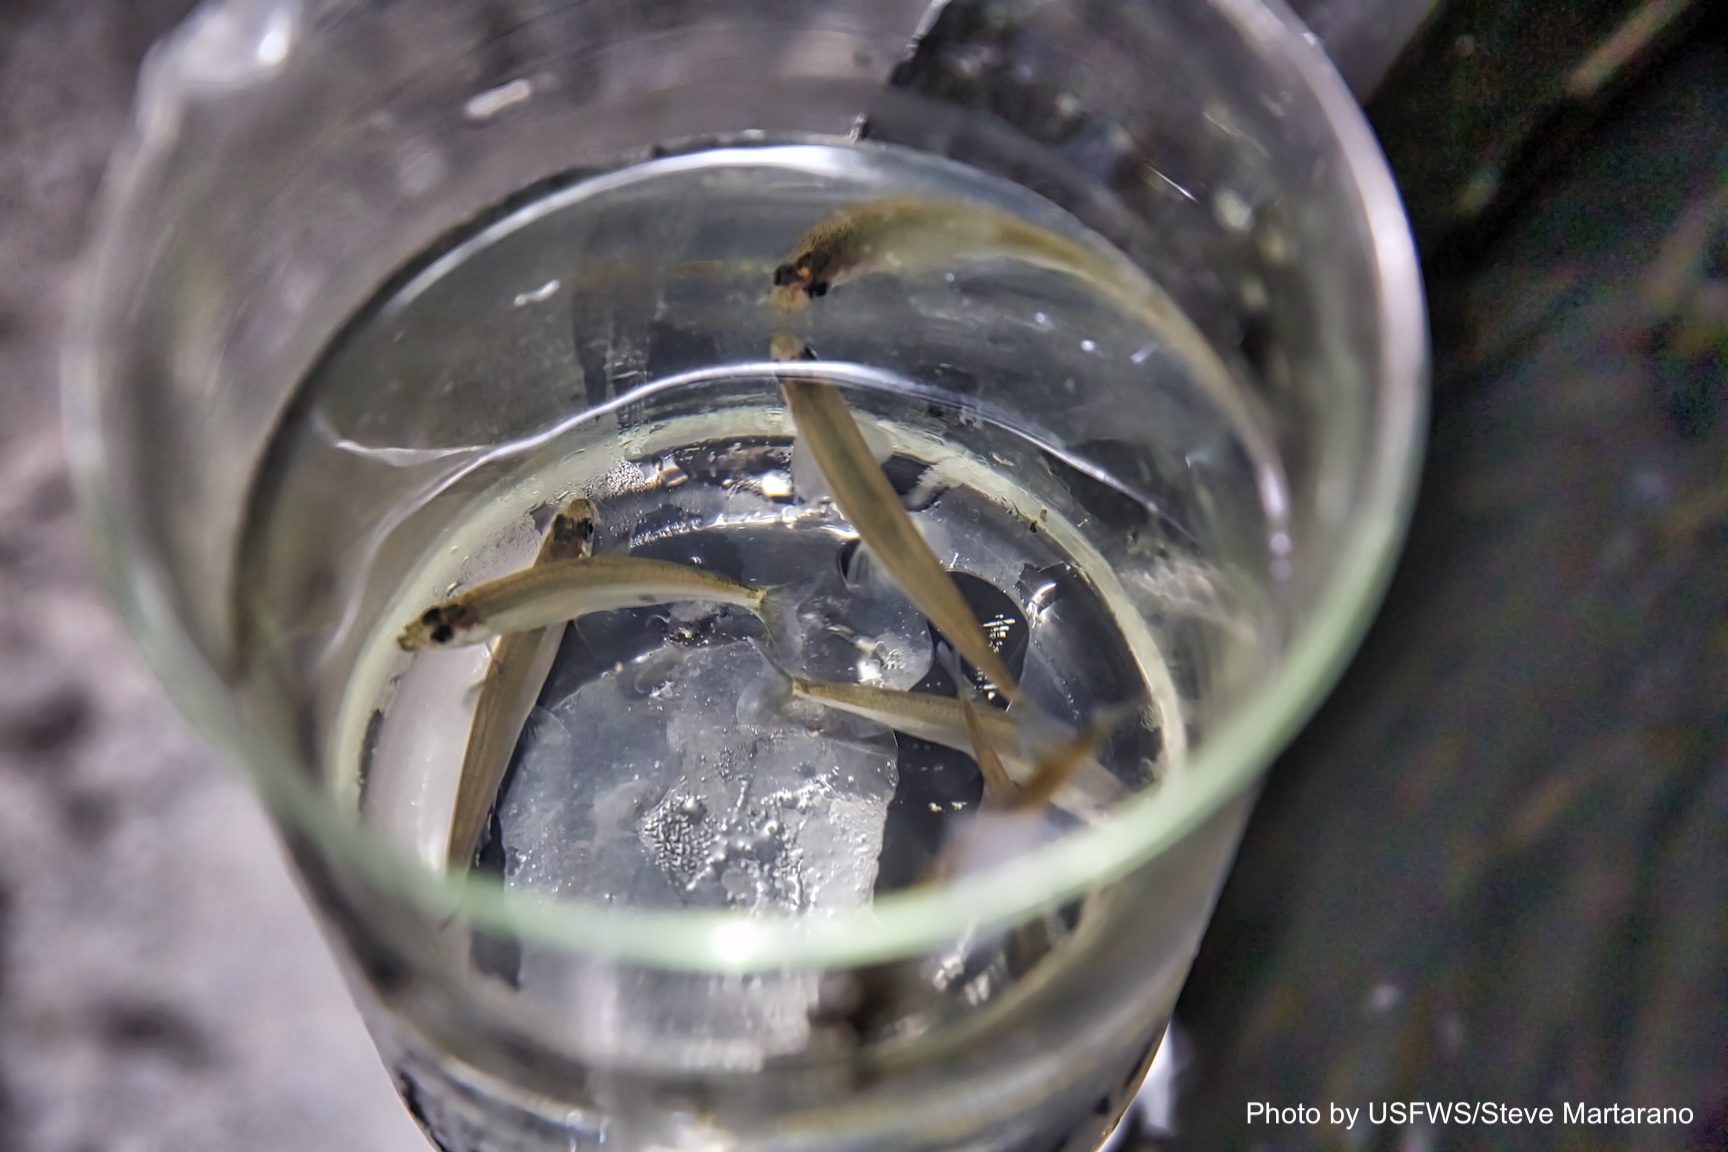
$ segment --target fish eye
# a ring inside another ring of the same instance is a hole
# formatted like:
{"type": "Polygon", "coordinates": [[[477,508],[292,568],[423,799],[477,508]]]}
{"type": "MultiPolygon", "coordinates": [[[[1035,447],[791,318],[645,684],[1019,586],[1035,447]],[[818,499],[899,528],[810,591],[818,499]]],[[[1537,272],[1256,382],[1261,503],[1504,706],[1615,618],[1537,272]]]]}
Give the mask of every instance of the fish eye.
{"type": "Polygon", "coordinates": [[[812,281],[806,288],[807,295],[812,298],[820,298],[827,295],[830,286],[826,282],[812,281]]]}
{"type": "Polygon", "coordinates": [[[430,634],[430,638],[434,644],[442,645],[450,642],[454,637],[454,630],[447,624],[439,624],[430,634]]]}
{"type": "Polygon", "coordinates": [[[443,618],[443,612],[441,607],[434,607],[427,610],[422,616],[420,621],[423,626],[432,627],[439,624],[443,618]]]}
{"type": "Polygon", "coordinates": [[[774,283],[778,288],[798,282],[802,277],[800,270],[792,263],[780,265],[774,272],[774,283]]]}

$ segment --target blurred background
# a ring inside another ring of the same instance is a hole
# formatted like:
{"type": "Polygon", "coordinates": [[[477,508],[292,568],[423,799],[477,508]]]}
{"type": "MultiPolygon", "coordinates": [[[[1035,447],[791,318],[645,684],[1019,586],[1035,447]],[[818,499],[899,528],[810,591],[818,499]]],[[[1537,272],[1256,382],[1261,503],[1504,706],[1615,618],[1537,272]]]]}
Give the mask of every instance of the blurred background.
{"type": "MultiPolygon", "coordinates": [[[[1130,1142],[1140,1149],[1728,1149],[1728,225],[1728,12],[1709,0],[1384,3],[1387,20],[1361,20],[1365,0],[1310,0],[1303,8],[1361,91],[1399,178],[1425,260],[1437,364],[1429,463],[1409,544],[1385,608],[1345,682],[1272,774],[1176,1018],[1175,1135],[1144,1119],[1130,1142]],[[1244,1105],[1417,1099],[1688,1106],[1690,1127],[1355,1130],[1248,1127],[1244,1105]]],[[[410,1152],[425,1147],[400,1107],[253,799],[178,720],[105,609],[72,511],[58,426],[55,350],[94,191],[127,116],[138,60],[191,0],[0,0],[0,661],[0,1071],[0,1152],[239,1152],[339,1148],[410,1152]]]]}

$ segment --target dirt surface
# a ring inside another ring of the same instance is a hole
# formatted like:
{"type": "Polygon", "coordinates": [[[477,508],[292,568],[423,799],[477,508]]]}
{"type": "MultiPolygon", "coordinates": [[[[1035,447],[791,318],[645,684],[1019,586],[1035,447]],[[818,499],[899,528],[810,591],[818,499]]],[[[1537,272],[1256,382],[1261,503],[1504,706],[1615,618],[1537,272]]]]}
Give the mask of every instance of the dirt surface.
{"type": "Polygon", "coordinates": [[[112,618],[93,577],[86,544],[74,521],[59,435],[55,355],[71,262],[82,244],[91,198],[127,114],[138,57],[186,0],[9,0],[0,7],[0,345],[0,660],[10,671],[0,682],[0,1152],[309,1152],[327,1149],[420,1152],[425,1146],[400,1106],[253,797],[186,729],[112,618]]]}

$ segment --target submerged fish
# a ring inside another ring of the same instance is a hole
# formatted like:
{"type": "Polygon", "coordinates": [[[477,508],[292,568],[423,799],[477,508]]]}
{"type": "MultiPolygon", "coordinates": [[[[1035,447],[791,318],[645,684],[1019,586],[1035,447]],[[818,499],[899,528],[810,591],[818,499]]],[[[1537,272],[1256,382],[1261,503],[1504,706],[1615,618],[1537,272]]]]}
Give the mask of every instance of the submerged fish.
{"type": "MultiPolygon", "coordinates": [[[[915,717],[918,735],[973,754],[985,782],[983,805],[947,830],[940,849],[913,887],[929,889],[988,871],[1040,849],[1062,834],[1062,824],[1050,820],[1046,808],[1082,765],[1089,765],[1090,796],[1081,788],[1069,789],[1057,804],[1086,822],[1100,816],[1110,797],[1127,791],[1092,757],[1109,728],[1096,722],[1078,737],[1010,768],[998,751],[998,742],[1019,738],[1013,720],[982,702],[951,651],[937,653],[957,685],[957,700],[909,693],[851,692],[848,686],[793,680],[793,694],[873,718],[908,732],[912,727],[904,722],[915,717]],[[964,735],[948,728],[953,716],[942,716],[944,704],[957,704],[964,735]],[[867,702],[863,693],[880,693],[877,699],[867,702]]],[[[879,970],[867,991],[861,1021],[868,1028],[877,1019],[905,1028],[904,1020],[939,1019],[953,1007],[926,964],[901,962],[879,970]]],[[[1034,915],[1010,928],[993,947],[998,952],[990,966],[998,980],[1010,981],[1034,968],[1073,932],[1058,916],[1034,915]]]]}
{"type": "Polygon", "coordinates": [[[1197,372],[1211,399],[1230,420],[1257,470],[1264,495],[1282,507],[1280,463],[1263,421],[1248,404],[1239,382],[1180,306],[1133,264],[1101,247],[1039,226],[977,201],[891,196],[847,206],[820,221],[800,238],[789,257],[775,269],[769,301],[783,311],[797,310],[841,284],[877,272],[902,272],[946,267],[963,261],[1005,257],[1103,286],[1132,313],[1160,335],[1176,358],[1197,372]]]}
{"type": "MultiPolygon", "coordinates": [[[[1091,755],[1102,735],[1110,729],[1099,724],[1041,757],[1024,753],[1019,725],[1010,714],[986,707],[974,710],[974,721],[983,734],[982,742],[994,750],[1006,778],[1019,792],[1010,802],[1017,806],[1031,797],[1050,802],[1088,823],[1099,818],[1128,795],[1128,788],[1091,755]]],[[[793,696],[870,720],[900,732],[971,755],[975,746],[963,702],[955,698],[790,677],[793,696]]]]}
{"type": "Polygon", "coordinates": [[[772,301],[783,310],[795,310],[842,284],[874,272],[929,268],[970,258],[1008,256],[1052,270],[1110,283],[1123,279],[1123,273],[1103,253],[1080,242],[979,202],[915,197],[887,197],[846,206],[820,221],[798,240],[790,256],[774,270],[772,301]]]}
{"type": "Polygon", "coordinates": [[[1034,812],[1053,802],[1055,797],[1066,787],[1070,778],[1085,764],[1097,765],[1095,755],[1098,748],[1118,722],[1115,716],[1097,717],[1074,737],[1057,745],[1038,757],[1033,771],[1022,787],[1020,795],[1012,806],[1013,810],[1034,812]]]}
{"type": "Polygon", "coordinates": [[[777,589],[748,586],[694,567],[632,556],[597,555],[581,559],[554,560],[477,586],[456,597],[432,607],[404,628],[397,642],[406,651],[474,645],[509,633],[535,630],[596,612],[690,601],[711,602],[743,608],[762,618],[772,637],[782,619],[777,589]]]}
{"type": "MultiPolygon", "coordinates": [[[[938,885],[986,871],[1042,847],[1061,833],[1059,827],[1048,820],[1044,811],[1082,763],[1090,763],[1103,739],[1131,709],[1110,709],[1107,719],[1095,719],[1083,733],[1039,754],[1018,781],[1007,771],[983,716],[994,711],[980,702],[973,684],[963,676],[952,651],[943,646],[937,656],[955,683],[971,749],[985,782],[983,805],[951,830],[918,886],[938,885]]],[[[1036,918],[1018,927],[1010,936],[1011,946],[1023,956],[1039,957],[1049,951],[1053,943],[1048,920],[1036,918]]]]}
{"type": "MultiPolygon", "coordinates": [[[[814,459],[838,507],[856,529],[862,541],[907,597],[1008,700],[1016,700],[1020,694],[1015,679],[987,638],[961,592],[918,531],[869,446],[837,387],[809,375],[787,374],[780,379],[801,444],[814,459]]],[[[783,334],[774,338],[770,355],[781,363],[814,359],[807,345],[783,334]]]]}
{"type": "Polygon", "coordinates": [[[951,650],[944,646],[937,655],[954,681],[972,753],[984,781],[984,799],[989,806],[1005,812],[1036,813],[1053,799],[1081,763],[1090,758],[1121,717],[1095,719],[1083,732],[1037,756],[1029,777],[1017,782],[1007,771],[983,717],[990,707],[982,703],[971,680],[965,676],[951,650]]]}
{"type": "MultiPolygon", "coordinates": [[[[473,859],[484,826],[528,718],[545,683],[564,637],[564,627],[558,625],[539,630],[516,632],[499,637],[492,650],[489,669],[482,684],[469,735],[458,784],[447,853],[448,866],[454,870],[466,869],[473,859]]],[[[554,518],[535,557],[535,565],[589,556],[595,528],[593,506],[580,496],[566,505],[554,518]]]]}

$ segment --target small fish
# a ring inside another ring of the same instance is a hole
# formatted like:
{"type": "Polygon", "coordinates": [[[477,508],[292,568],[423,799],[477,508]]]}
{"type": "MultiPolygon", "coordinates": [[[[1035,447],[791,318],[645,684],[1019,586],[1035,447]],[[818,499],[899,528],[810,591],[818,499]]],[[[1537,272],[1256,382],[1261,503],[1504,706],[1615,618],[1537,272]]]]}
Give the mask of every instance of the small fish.
{"type": "MultiPolygon", "coordinates": [[[[982,717],[989,707],[980,702],[974,685],[964,675],[952,650],[943,644],[936,657],[954,681],[971,750],[984,781],[984,803],[976,813],[951,832],[919,886],[939,885],[988,869],[1046,844],[1056,832],[1042,812],[1083,760],[1090,758],[1109,730],[1095,723],[1077,738],[1037,757],[1025,783],[1015,780],[1005,766],[982,717]]],[[[1031,955],[1041,955],[1051,943],[1041,921],[1024,926],[1020,943],[1028,945],[1031,955]]]]}
{"type": "Polygon", "coordinates": [[[986,800],[997,808],[1016,813],[1035,813],[1051,802],[1082,763],[1091,762],[1098,747],[1114,725],[1096,720],[1075,737],[1038,756],[1024,782],[1016,781],[1006,768],[982,720],[983,711],[969,687],[959,696],[975,759],[985,780],[986,800]]]}
{"type": "Polygon", "coordinates": [[[1060,744],[1038,758],[1035,768],[1011,808],[1020,811],[1036,811],[1051,803],[1082,764],[1097,763],[1094,757],[1097,749],[1117,723],[1115,717],[1098,717],[1073,738],[1060,744]]]}
{"type": "MultiPolygon", "coordinates": [[[[809,450],[841,511],[854,526],[865,545],[911,601],[1008,700],[1015,701],[1020,694],[1013,675],[991,645],[961,592],[916,528],[867,443],[843,397],[835,386],[813,376],[788,374],[780,379],[801,445],[809,450]]],[[[780,334],[771,343],[770,355],[779,362],[805,361],[815,358],[807,346],[793,337],[780,334]]]]}
{"type": "Polygon", "coordinates": [[[797,310],[839,285],[875,272],[934,266],[977,256],[1004,255],[1059,271],[1110,281],[1121,276],[1100,253],[1076,241],[977,202],[911,197],[888,197],[846,206],[820,221],[798,240],[790,257],[774,269],[772,302],[783,310],[797,310]]]}
{"type": "Polygon", "coordinates": [[[1103,286],[1164,340],[1176,358],[1198,372],[1210,396],[1232,422],[1258,472],[1264,495],[1282,508],[1282,466],[1263,419],[1245,397],[1241,384],[1178,304],[1133,264],[1101,247],[1049,230],[977,201],[892,196],[844,207],[816,224],[800,238],[789,257],[775,269],[768,303],[781,311],[797,311],[839,285],[875,272],[901,272],[944,267],[970,260],[1006,257],[1103,286]]]}
{"type": "MultiPolygon", "coordinates": [[[[1103,720],[1046,756],[1029,757],[1023,753],[1019,726],[1010,714],[991,708],[976,708],[974,718],[984,737],[983,742],[995,751],[1006,777],[1020,792],[1011,802],[1017,806],[1029,799],[1047,800],[1085,821],[1095,821],[1128,795],[1128,789],[1091,755],[1102,735],[1110,730],[1103,720]]],[[[792,696],[874,721],[899,732],[968,754],[974,754],[974,742],[963,702],[955,698],[790,677],[792,696]]]]}
{"type": "MultiPolygon", "coordinates": [[[[791,256],[774,270],[772,302],[783,310],[797,310],[835,287],[876,272],[908,271],[948,265],[971,259],[1008,257],[1053,271],[1101,283],[1126,296],[1146,299],[1148,286],[1137,270],[1104,250],[975,201],[892,196],[844,207],[816,224],[798,240],[791,256]]],[[[1182,318],[1171,301],[1163,300],[1158,309],[1161,322],[1182,318]]]]}
{"type": "Polygon", "coordinates": [[[761,617],[773,637],[784,620],[777,589],[753,587],[689,566],[632,556],[597,555],[582,559],[555,560],[476,586],[459,596],[432,607],[404,628],[397,643],[406,651],[473,645],[510,633],[535,630],[597,612],[691,601],[711,602],[743,608],[761,617]]]}
{"type": "MultiPolygon", "coordinates": [[[[490,665],[480,691],[465,752],[452,819],[447,858],[451,870],[464,870],[469,866],[528,717],[539,696],[563,640],[564,627],[554,626],[539,630],[516,632],[499,638],[492,649],[490,665]]],[[[589,556],[595,529],[593,506],[580,496],[566,505],[553,519],[534,561],[535,565],[589,556]]]]}
{"type": "MultiPolygon", "coordinates": [[[[1103,769],[1092,757],[1112,725],[1097,720],[1078,736],[1038,756],[1021,782],[1010,780],[1007,790],[991,785],[992,773],[979,761],[986,783],[984,805],[952,829],[919,886],[938,885],[986,872],[1041,848],[1062,834],[1060,826],[1050,821],[1045,812],[1083,763],[1102,773],[1103,769]]],[[[1035,919],[1014,930],[1015,946],[1024,954],[1041,957],[1052,944],[1046,921],[1035,919]]],[[[970,730],[975,755],[997,758],[989,736],[970,730]]],[[[1071,798],[1056,804],[1085,821],[1101,814],[1084,809],[1071,798]]],[[[982,711],[961,696],[969,726],[982,711]]]]}

